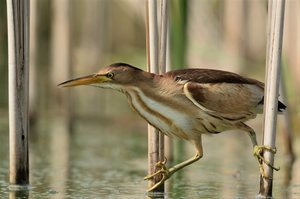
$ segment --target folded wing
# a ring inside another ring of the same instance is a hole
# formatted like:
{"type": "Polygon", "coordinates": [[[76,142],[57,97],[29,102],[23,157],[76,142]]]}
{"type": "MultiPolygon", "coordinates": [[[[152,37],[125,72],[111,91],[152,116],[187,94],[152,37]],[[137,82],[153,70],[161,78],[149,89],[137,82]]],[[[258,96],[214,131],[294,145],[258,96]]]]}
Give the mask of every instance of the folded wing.
{"type": "Polygon", "coordinates": [[[183,85],[184,92],[187,98],[191,100],[197,107],[210,114],[230,120],[239,120],[244,121],[256,116],[256,114],[262,112],[264,89],[264,85],[263,83],[253,79],[243,77],[237,74],[229,72],[217,70],[201,69],[185,69],[169,72],[168,75],[183,85]]]}

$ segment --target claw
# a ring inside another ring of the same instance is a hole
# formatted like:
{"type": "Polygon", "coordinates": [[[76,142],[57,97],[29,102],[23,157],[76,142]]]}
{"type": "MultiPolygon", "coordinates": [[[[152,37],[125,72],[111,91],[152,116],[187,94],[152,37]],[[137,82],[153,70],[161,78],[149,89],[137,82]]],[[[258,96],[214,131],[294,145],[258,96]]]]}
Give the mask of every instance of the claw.
{"type": "Polygon", "coordinates": [[[167,161],[167,158],[165,157],[164,161],[160,161],[155,164],[155,167],[159,168],[159,170],[152,174],[150,174],[144,177],[144,180],[148,180],[155,177],[156,175],[160,174],[167,175],[169,172],[166,166],[165,165],[167,161]]]}
{"type": "Polygon", "coordinates": [[[269,179],[266,174],[263,167],[262,162],[263,162],[271,168],[276,171],[278,171],[280,170],[279,166],[278,168],[273,166],[269,161],[265,160],[263,156],[262,157],[262,153],[264,150],[268,150],[270,152],[275,154],[277,150],[275,149],[277,148],[272,148],[268,146],[259,146],[255,145],[253,151],[253,155],[257,158],[259,165],[260,171],[263,177],[269,179]]]}
{"type": "Polygon", "coordinates": [[[168,174],[169,173],[168,170],[169,169],[163,168],[159,170],[152,174],[150,174],[144,177],[144,180],[148,180],[151,179],[160,174],[164,175],[163,176],[168,174]]]}
{"type": "Polygon", "coordinates": [[[158,161],[155,166],[158,167],[165,167],[165,166],[167,162],[167,158],[165,156],[163,161],[158,161]]]}
{"type": "Polygon", "coordinates": [[[152,191],[158,187],[172,175],[173,174],[170,174],[169,170],[165,165],[167,161],[167,158],[165,157],[164,161],[160,161],[155,164],[155,166],[159,168],[159,170],[152,174],[150,174],[144,177],[144,180],[148,180],[153,178],[158,175],[161,174],[162,176],[161,180],[155,184],[150,188],[146,191],[148,192],[152,191]]]}
{"type": "Polygon", "coordinates": [[[146,191],[149,192],[151,192],[152,191],[158,187],[165,181],[169,178],[167,175],[163,175],[162,179],[146,191]]]}
{"type": "Polygon", "coordinates": [[[157,175],[162,175],[162,179],[149,189],[148,188],[148,192],[151,191],[152,191],[161,185],[162,185],[162,183],[171,177],[174,173],[183,168],[195,162],[201,158],[202,156],[202,151],[197,151],[196,155],[193,157],[172,167],[168,169],[165,165],[167,161],[166,157],[164,161],[159,161],[155,166],[159,168],[159,170],[152,174],[147,175],[144,179],[147,180],[152,178],[157,175]]]}

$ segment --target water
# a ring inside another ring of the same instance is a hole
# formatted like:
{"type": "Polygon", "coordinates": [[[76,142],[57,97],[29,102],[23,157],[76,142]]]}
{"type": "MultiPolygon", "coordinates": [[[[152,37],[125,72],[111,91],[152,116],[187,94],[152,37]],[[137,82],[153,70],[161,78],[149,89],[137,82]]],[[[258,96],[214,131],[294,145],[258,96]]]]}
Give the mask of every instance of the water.
{"type": "MultiPolygon", "coordinates": [[[[123,198],[147,198],[145,191],[148,183],[142,179],[147,174],[147,135],[143,132],[146,125],[140,122],[133,126],[127,126],[128,122],[122,122],[118,124],[99,122],[78,121],[72,134],[67,133],[64,120],[50,121],[31,136],[30,147],[30,178],[31,190],[15,192],[8,190],[8,135],[7,124],[2,122],[0,130],[0,198],[113,198],[123,198]]],[[[168,179],[166,195],[154,197],[156,198],[205,198],[209,199],[226,198],[235,198],[242,199],[255,198],[258,192],[258,167],[252,155],[251,142],[247,135],[241,132],[227,132],[214,136],[204,136],[204,158],[168,179]]],[[[278,152],[276,159],[276,165],[280,165],[281,170],[274,175],[274,198],[289,198],[293,199],[300,198],[300,184],[299,161],[295,162],[292,170],[285,165],[286,160],[282,152],[283,148],[279,135],[278,152]],[[288,179],[290,173],[293,178],[288,179]]],[[[194,152],[192,146],[186,145],[184,159],[191,157],[194,152]]],[[[300,154],[299,137],[295,141],[297,154],[300,154]]]]}

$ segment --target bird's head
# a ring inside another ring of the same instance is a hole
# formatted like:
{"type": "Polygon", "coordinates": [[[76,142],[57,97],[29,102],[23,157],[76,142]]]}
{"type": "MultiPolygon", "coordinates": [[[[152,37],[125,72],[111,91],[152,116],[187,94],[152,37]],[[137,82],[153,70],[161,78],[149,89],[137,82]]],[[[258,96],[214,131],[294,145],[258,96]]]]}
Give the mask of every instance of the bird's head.
{"type": "Polygon", "coordinates": [[[143,76],[144,71],[140,69],[125,63],[115,63],[101,69],[100,71],[94,74],[81,77],[72,79],[64,82],[58,85],[58,86],[67,87],[72,87],[82,85],[90,85],[99,87],[104,88],[110,88],[118,90],[122,90],[123,87],[134,85],[135,82],[139,80],[141,76],[143,76]]]}

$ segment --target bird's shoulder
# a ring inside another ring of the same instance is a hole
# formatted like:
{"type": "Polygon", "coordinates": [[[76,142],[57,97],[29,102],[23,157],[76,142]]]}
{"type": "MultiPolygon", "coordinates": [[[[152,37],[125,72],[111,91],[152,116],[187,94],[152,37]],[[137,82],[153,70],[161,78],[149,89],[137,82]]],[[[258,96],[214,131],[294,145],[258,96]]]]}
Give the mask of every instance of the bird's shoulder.
{"type": "Polygon", "coordinates": [[[209,69],[182,69],[168,72],[164,74],[167,78],[177,82],[182,85],[183,91],[186,97],[199,108],[204,111],[207,112],[231,119],[237,118],[241,118],[241,120],[246,120],[251,117],[253,117],[259,112],[258,107],[260,102],[263,97],[264,84],[261,82],[250,78],[244,77],[235,73],[226,71],[209,69]]]}
{"type": "Polygon", "coordinates": [[[257,80],[250,78],[244,77],[238,74],[232,72],[220,70],[208,69],[194,68],[191,68],[187,69],[182,69],[170,71],[162,75],[164,76],[172,79],[176,81],[189,82],[200,83],[204,84],[209,83],[227,83],[246,84],[252,84],[256,85],[262,89],[265,85],[261,82],[257,80]]]}

